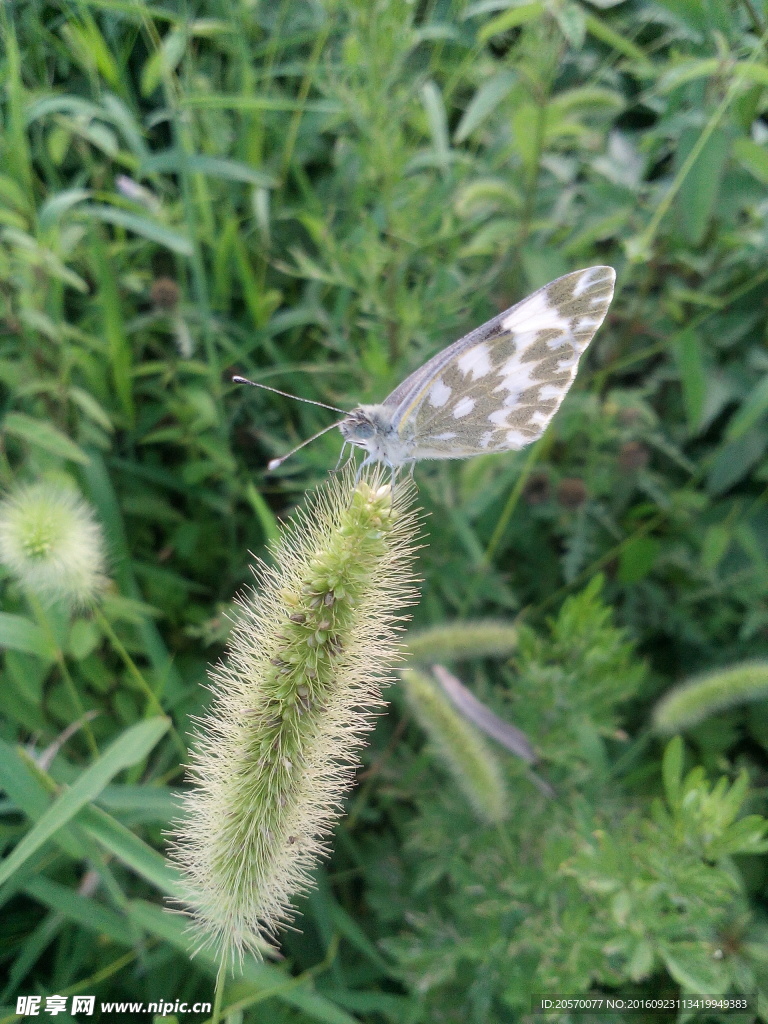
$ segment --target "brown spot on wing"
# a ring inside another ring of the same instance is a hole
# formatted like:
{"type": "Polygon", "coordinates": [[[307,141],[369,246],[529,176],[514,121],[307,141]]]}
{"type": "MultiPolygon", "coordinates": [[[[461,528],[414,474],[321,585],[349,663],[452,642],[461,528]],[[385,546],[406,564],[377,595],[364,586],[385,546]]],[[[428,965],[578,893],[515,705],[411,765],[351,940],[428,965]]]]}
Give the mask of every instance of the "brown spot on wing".
{"type": "Polygon", "coordinates": [[[527,348],[520,358],[520,362],[526,362],[537,361],[552,356],[553,350],[548,343],[552,341],[564,337],[564,331],[557,329],[546,329],[537,332],[536,340],[527,348]]]}
{"type": "Polygon", "coordinates": [[[560,363],[573,357],[576,353],[572,345],[564,344],[557,349],[555,353],[551,354],[548,358],[542,359],[536,366],[531,369],[530,374],[531,379],[545,381],[550,384],[550,378],[560,370],[560,363]]]}

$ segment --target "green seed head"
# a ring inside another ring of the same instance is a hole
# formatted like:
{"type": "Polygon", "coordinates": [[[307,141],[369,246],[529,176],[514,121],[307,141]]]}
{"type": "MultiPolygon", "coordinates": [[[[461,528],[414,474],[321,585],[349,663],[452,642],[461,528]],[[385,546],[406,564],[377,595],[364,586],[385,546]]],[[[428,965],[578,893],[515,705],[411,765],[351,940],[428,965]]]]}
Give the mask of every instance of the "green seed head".
{"type": "Polygon", "coordinates": [[[226,959],[258,946],[292,916],[290,900],[309,887],[311,869],[322,854],[357,765],[356,753],[381,703],[381,687],[390,681],[389,670],[397,654],[401,607],[415,598],[411,565],[417,517],[406,511],[411,486],[399,487],[395,495],[376,472],[354,484],[350,474],[334,478],[285,532],[272,566],[260,565],[256,571],[258,588],[240,597],[241,615],[225,659],[212,675],[214,698],[209,714],[200,722],[192,768],[193,788],[186,800],[186,818],[177,826],[172,856],[187,878],[186,905],[200,930],[201,944],[212,943],[226,959]]]}
{"type": "Polygon", "coordinates": [[[101,530],[89,506],[73,491],[50,483],[39,483],[18,488],[0,503],[0,560],[17,580],[32,592],[45,599],[64,599],[78,605],[87,605],[97,598],[107,582],[104,573],[104,544],[101,530]]]}

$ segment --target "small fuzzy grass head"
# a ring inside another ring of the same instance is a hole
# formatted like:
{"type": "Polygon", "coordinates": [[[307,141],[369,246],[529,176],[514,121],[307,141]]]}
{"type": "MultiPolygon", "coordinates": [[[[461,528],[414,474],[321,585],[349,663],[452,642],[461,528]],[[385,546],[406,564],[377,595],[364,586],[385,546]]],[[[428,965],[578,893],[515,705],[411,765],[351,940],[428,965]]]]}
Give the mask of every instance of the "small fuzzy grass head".
{"type": "Polygon", "coordinates": [[[192,789],[184,796],[185,814],[172,833],[171,857],[186,877],[182,903],[192,916],[201,946],[212,946],[226,962],[258,950],[292,919],[291,900],[310,887],[312,867],[328,849],[327,841],[353,779],[359,749],[382,701],[381,687],[391,682],[390,668],[398,656],[403,606],[416,600],[412,568],[418,519],[408,508],[413,485],[402,483],[394,491],[376,470],[356,482],[349,472],[333,478],[284,531],[270,567],[260,562],[255,571],[258,586],[240,597],[241,614],[224,660],[212,673],[213,704],[199,721],[191,767],[192,789]]]}
{"type": "Polygon", "coordinates": [[[498,824],[506,818],[508,812],[506,788],[500,763],[483,739],[478,730],[459,713],[439,686],[425,672],[406,667],[401,673],[407,702],[419,722],[425,731],[441,760],[453,777],[480,820],[488,824],[498,824]]]}
{"type": "Polygon", "coordinates": [[[48,482],[19,486],[0,502],[0,561],[25,588],[44,600],[65,600],[77,606],[86,606],[94,602],[108,582],[104,574],[105,549],[102,531],[89,505],[76,493],[67,487],[48,482]]]}

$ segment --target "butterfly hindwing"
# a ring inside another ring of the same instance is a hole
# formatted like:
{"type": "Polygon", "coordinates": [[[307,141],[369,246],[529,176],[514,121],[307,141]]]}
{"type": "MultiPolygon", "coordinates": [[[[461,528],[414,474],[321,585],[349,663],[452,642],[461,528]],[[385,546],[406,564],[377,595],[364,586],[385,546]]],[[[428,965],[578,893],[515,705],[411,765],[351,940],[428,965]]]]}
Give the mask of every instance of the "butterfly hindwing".
{"type": "Polygon", "coordinates": [[[562,276],[439,353],[405,380],[383,403],[393,410],[393,423],[402,437],[414,438],[413,458],[458,458],[488,452],[522,448],[542,435],[574,380],[580,358],[604,318],[612,297],[615,274],[611,267],[597,266],[562,276]]]}

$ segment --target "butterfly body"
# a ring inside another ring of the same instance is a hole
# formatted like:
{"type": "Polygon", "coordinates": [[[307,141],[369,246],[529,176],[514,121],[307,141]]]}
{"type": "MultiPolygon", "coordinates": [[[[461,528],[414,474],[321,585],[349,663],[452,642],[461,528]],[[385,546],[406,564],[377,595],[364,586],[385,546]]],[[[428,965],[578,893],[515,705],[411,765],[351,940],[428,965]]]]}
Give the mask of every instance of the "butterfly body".
{"type": "Polygon", "coordinates": [[[406,432],[400,432],[395,426],[396,407],[388,404],[362,405],[353,410],[338,426],[346,442],[367,451],[369,461],[379,461],[393,467],[399,466],[414,460],[413,451],[415,442],[413,436],[406,432]]]}
{"type": "Polygon", "coordinates": [[[541,437],[575,378],[579,360],[603,320],[612,297],[615,274],[611,267],[597,266],[562,276],[443,350],[408,377],[380,404],[358,406],[338,424],[345,441],[368,452],[364,463],[378,461],[394,468],[423,459],[447,459],[519,449],[541,437]]]}

